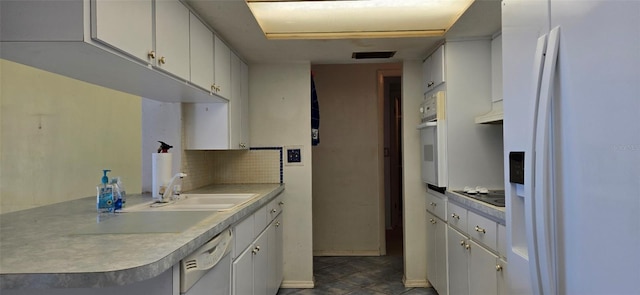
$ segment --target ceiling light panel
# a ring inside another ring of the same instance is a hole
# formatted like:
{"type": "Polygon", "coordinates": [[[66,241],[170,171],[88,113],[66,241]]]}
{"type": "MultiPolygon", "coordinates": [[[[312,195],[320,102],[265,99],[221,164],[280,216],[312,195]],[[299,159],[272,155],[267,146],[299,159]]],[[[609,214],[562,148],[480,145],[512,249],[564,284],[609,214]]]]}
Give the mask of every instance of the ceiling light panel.
{"type": "Polygon", "coordinates": [[[259,1],[247,0],[248,5],[261,28],[267,37],[292,36],[316,35],[322,38],[331,38],[331,36],[350,36],[393,37],[394,33],[400,37],[434,35],[443,35],[471,4],[474,0],[363,0],[341,1],[259,1]]]}

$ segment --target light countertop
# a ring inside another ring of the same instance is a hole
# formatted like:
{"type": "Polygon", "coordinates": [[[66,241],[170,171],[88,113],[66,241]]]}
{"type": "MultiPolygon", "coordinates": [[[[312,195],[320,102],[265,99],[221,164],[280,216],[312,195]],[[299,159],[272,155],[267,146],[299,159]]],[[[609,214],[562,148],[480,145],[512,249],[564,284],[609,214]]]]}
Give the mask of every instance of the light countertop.
{"type": "Polygon", "coordinates": [[[504,225],[506,220],[505,211],[505,207],[499,207],[467,197],[461,194],[451,191],[447,190],[444,194],[448,197],[449,201],[453,201],[473,210],[489,217],[490,217],[499,223],[504,225]]]}
{"type": "MultiPolygon", "coordinates": [[[[95,196],[16,212],[0,214],[0,286],[4,289],[27,288],[64,288],[103,287],[124,285],[148,279],[159,275],[231,225],[249,215],[270,201],[284,190],[284,184],[227,184],[225,185],[213,185],[192,191],[191,193],[256,193],[260,195],[252,201],[235,210],[224,212],[212,212],[201,213],[194,225],[178,232],[156,233],[81,234],[82,230],[98,222],[116,218],[121,214],[132,213],[98,214],[95,209],[95,196]]],[[[131,205],[151,201],[150,194],[127,196],[127,205],[131,205]]]]}

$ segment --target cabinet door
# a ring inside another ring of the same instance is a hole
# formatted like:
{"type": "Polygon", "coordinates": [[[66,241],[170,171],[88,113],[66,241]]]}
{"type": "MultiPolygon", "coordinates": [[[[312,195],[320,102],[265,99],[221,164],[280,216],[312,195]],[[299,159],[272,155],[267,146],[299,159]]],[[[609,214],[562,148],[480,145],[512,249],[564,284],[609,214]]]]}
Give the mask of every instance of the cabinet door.
{"type": "Polygon", "coordinates": [[[498,257],[472,240],[469,241],[470,246],[469,253],[470,251],[469,260],[469,290],[478,295],[493,295],[497,294],[497,278],[496,263],[498,257]]]}
{"type": "Polygon", "coordinates": [[[278,251],[279,253],[278,244],[278,234],[280,222],[275,219],[270,225],[267,230],[268,244],[268,259],[267,286],[266,295],[275,295],[278,290],[280,285],[278,270],[279,259],[278,251]]]}
{"type": "Polygon", "coordinates": [[[437,269],[436,246],[436,225],[437,219],[434,215],[427,211],[426,245],[427,255],[426,253],[427,263],[427,277],[432,286],[437,289],[437,282],[438,284],[437,273],[438,269],[437,269]]]}
{"type": "Polygon", "coordinates": [[[242,140],[242,101],[241,94],[242,96],[241,86],[241,61],[233,52],[231,55],[231,95],[229,99],[229,114],[230,136],[230,148],[235,149],[243,149],[242,140]]]}
{"type": "Polygon", "coordinates": [[[161,69],[170,73],[178,77],[186,80],[190,80],[190,71],[189,56],[190,52],[189,41],[189,10],[181,3],[177,0],[164,0],[162,1],[156,1],[155,16],[156,28],[155,26],[156,47],[156,66],[161,69]]]}
{"type": "Polygon", "coordinates": [[[507,290],[508,290],[507,285],[507,265],[506,261],[501,258],[499,258],[496,265],[497,277],[498,291],[497,295],[508,295],[507,290]]]}
{"type": "Polygon", "coordinates": [[[269,274],[271,271],[268,264],[268,230],[262,233],[257,239],[255,243],[255,248],[256,250],[253,259],[254,260],[253,267],[253,295],[267,295],[267,282],[269,274]]]}
{"type": "Polygon", "coordinates": [[[92,38],[122,51],[134,57],[144,61],[149,61],[148,54],[152,49],[153,36],[152,27],[152,0],[115,1],[105,0],[91,0],[91,6],[92,38]]]}
{"type": "Polygon", "coordinates": [[[214,35],[214,83],[216,87],[215,93],[220,96],[227,99],[231,99],[231,52],[229,48],[221,39],[214,35]]]}
{"type": "Polygon", "coordinates": [[[241,131],[242,129],[241,138],[241,144],[242,148],[248,149],[250,147],[249,132],[249,73],[249,69],[248,65],[241,61],[241,93],[240,97],[241,101],[241,131]]]}
{"type": "Polygon", "coordinates": [[[423,77],[422,82],[423,80],[423,92],[425,93],[429,91],[431,87],[431,81],[432,81],[431,77],[431,73],[432,57],[430,56],[426,59],[425,59],[422,65],[422,69],[423,77]]]}
{"type": "Polygon", "coordinates": [[[276,264],[275,271],[277,275],[276,280],[278,290],[283,280],[283,242],[284,244],[283,236],[284,226],[282,214],[276,220],[276,264]]]}
{"type": "Polygon", "coordinates": [[[190,39],[190,74],[192,83],[208,91],[212,91],[212,87],[214,83],[213,71],[214,61],[213,54],[214,38],[213,34],[194,14],[190,13],[190,29],[189,33],[190,39]]]}
{"type": "Polygon", "coordinates": [[[237,295],[248,295],[253,294],[254,277],[253,266],[253,256],[255,255],[253,249],[253,244],[245,251],[233,262],[232,267],[232,294],[237,295]]]}
{"type": "Polygon", "coordinates": [[[228,110],[228,103],[185,103],[183,106],[183,120],[185,136],[185,149],[195,150],[228,149],[229,145],[228,110]]]}
{"type": "Polygon", "coordinates": [[[431,65],[431,78],[432,84],[431,88],[434,88],[441,84],[445,81],[445,72],[444,74],[445,69],[444,46],[446,45],[442,45],[432,54],[431,65]]]}
{"type": "Polygon", "coordinates": [[[467,238],[456,230],[451,227],[448,227],[448,256],[449,294],[464,295],[469,294],[468,271],[468,248],[470,248],[467,238]]]}
{"type": "Polygon", "coordinates": [[[446,237],[447,231],[447,226],[444,221],[436,218],[435,229],[435,251],[437,278],[437,291],[441,294],[447,294],[447,249],[446,247],[447,243],[446,237]]]}

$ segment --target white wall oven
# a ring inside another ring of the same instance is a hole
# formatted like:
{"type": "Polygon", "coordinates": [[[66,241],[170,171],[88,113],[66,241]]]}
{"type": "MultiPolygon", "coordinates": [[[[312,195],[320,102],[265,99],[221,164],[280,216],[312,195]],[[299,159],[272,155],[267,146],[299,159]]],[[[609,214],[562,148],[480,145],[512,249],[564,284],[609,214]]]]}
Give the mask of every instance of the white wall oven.
{"type": "Polygon", "coordinates": [[[428,185],[444,190],[447,186],[448,182],[447,159],[447,125],[445,113],[445,109],[446,99],[444,91],[440,91],[426,96],[420,108],[422,123],[416,128],[419,130],[421,139],[421,172],[422,180],[428,185]]]}

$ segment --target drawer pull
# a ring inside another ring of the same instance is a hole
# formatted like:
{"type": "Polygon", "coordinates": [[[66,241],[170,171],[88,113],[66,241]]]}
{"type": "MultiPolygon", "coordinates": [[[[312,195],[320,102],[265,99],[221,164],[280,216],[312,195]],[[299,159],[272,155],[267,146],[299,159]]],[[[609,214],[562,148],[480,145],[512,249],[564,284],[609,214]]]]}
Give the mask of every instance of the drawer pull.
{"type": "Polygon", "coordinates": [[[475,227],[475,231],[485,234],[486,234],[486,230],[482,228],[477,225],[475,227]]]}
{"type": "Polygon", "coordinates": [[[465,249],[468,250],[470,249],[470,244],[466,243],[465,243],[465,249]]]}
{"type": "Polygon", "coordinates": [[[451,217],[455,219],[460,220],[460,216],[454,213],[453,214],[452,212],[451,217]]]}
{"type": "Polygon", "coordinates": [[[276,213],[277,211],[277,209],[273,209],[272,208],[271,213],[276,213]]]}
{"type": "Polygon", "coordinates": [[[432,207],[436,207],[438,205],[436,203],[432,202],[430,202],[430,204],[432,207]]]}
{"type": "Polygon", "coordinates": [[[284,202],[280,201],[278,204],[281,206],[284,205],[284,202]]]}
{"type": "Polygon", "coordinates": [[[275,224],[276,227],[279,227],[281,224],[278,220],[275,224]]]}
{"type": "Polygon", "coordinates": [[[500,265],[496,265],[496,267],[495,267],[497,272],[498,272],[502,271],[503,267],[500,265]]]}
{"type": "Polygon", "coordinates": [[[465,246],[465,242],[466,241],[462,240],[460,241],[460,245],[464,247],[465,246]]]}
{"type": "Polygon", "coordinates": [[[431,224],[435,224],[438,222],[434,219],[432,218],[429,220],[431,224]]]}

